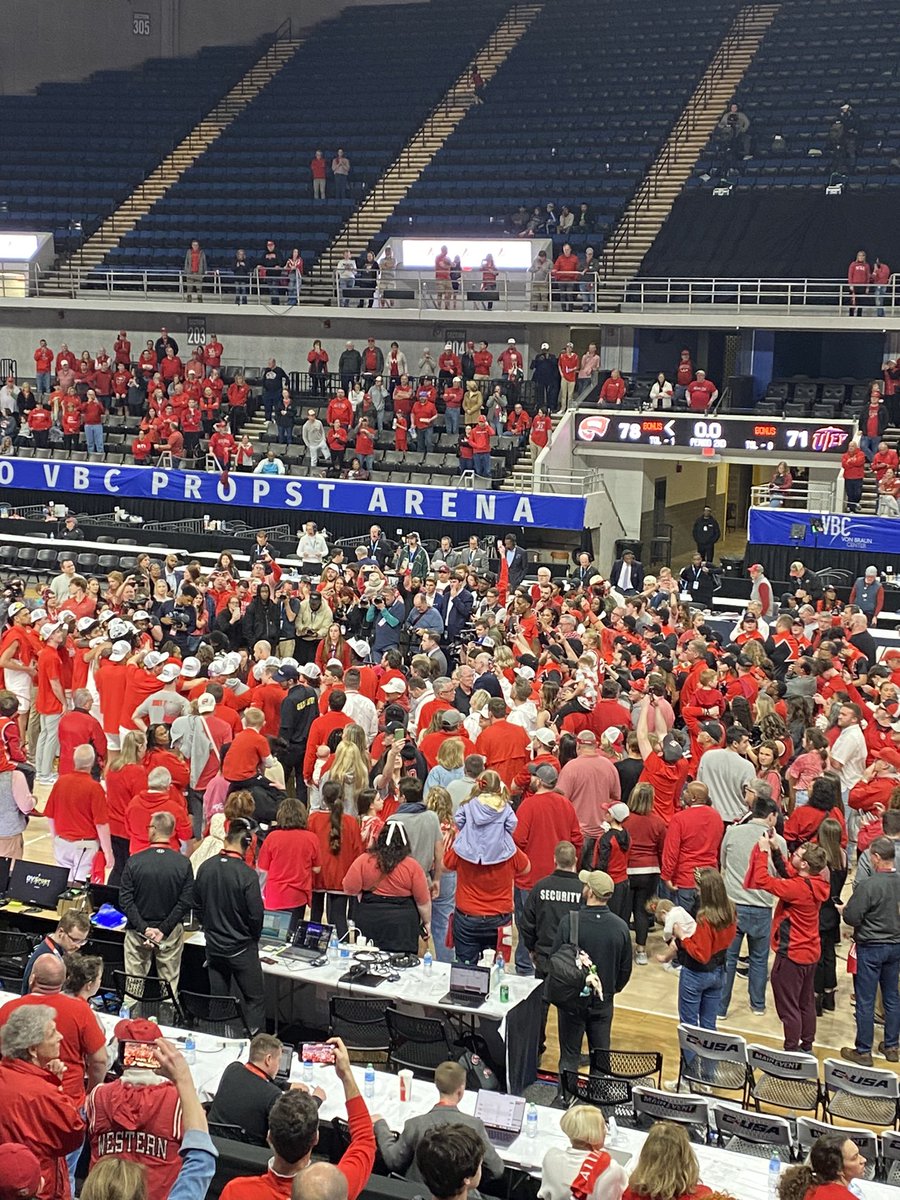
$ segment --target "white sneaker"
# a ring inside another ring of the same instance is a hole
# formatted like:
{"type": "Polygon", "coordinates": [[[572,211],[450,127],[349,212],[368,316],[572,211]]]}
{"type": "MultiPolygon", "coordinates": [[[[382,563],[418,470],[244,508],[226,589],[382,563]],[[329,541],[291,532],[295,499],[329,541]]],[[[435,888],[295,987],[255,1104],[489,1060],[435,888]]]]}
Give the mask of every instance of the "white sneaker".
{"type": "Polygon", "coordinates": [[[642,966],[648,964],[648,957],[645,951],[637,951],[635,955],[635,961],[636,965],[642,966]]]}
{"type": "Polygon", "coordinates": [[[663,969],[672,972],[679,972],[681,969],[681,965],[674,961],[663,964],[663,969]]]}

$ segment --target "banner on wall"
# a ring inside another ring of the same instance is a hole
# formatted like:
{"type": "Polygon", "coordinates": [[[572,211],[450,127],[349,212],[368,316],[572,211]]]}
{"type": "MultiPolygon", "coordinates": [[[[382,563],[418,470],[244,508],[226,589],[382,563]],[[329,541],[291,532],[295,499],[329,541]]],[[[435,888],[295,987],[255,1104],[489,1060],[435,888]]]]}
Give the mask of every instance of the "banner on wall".
{"type": "Polygon", "coordinates": [[[579,531],[584,528],[585,498],[460,489],[246,474],[221,474],[129,465],[116,466],[0,457],[0,487],[29,490],[35,493],[81,493],[111,497],[197,503],[212,506],[258,507],[299,512],[303,510],[365,516],[372,519],[414,519],[468,523],[481,522],[515,526],[579,531]]]}
{"type": "Polygon", "coordinates": [[[881,556],[900,554],[900,520],[847,514],[797,512],[775,508],[752,508],[749,517],[749,543],[848,551],[877,554],[881,556]]]}

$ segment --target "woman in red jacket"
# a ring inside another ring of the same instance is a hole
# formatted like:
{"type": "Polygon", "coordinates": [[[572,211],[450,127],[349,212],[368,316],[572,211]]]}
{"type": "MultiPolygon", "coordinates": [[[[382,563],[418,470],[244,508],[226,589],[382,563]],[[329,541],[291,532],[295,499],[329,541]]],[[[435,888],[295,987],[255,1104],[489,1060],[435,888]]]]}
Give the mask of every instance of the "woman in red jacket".
{"type": "Polygon", "coordinates": [[[312,896],[313,880],[321,871],[319,838],[307,826],[307,814],[305,806],[295,798],[288,797],[279,804],[276,816],[277,825],[263,841],[259,854],[257,868],[264,880],[262,887],[265,910],[293,910],[292,928],[302,919],[312,896]]]}
{"type": "Polygon", "coordinates": [[[783,833],[788,846],[791,851],[809,841],[815,840],[820,824],[829,816],[838,822],[842,829],[841,844],[845,848],[847,844],[847,829],[839,792],[832,775],[821,775],[813,781],[809,794],[809,802],[796,808],[785,823],[783,833]]]}
{"type": "Polygon", "coordinates": [[[320,339],[315,339],[307,356],[311,386],[312,395],[319,394],[324,398],[326,394],[329,355],[323,348],[320,339]]]}
{"type": "Polygon", "coordinates": [[[710,867],[701,867],[695,873],[698,895],[695,931],[688,936],[686,930],[676,922],[674,929],[678,948],[677,959],[680,965],[678,996],[679,1020],[684,1024],[715,1030],[722,990],[726,952],[736,932],[736,911],[725,890],[724,880],[718,870],[710,867]]]}
{"type": "Polygon", "coordinates": [[[310,814],[307,827],[318,839],[321,870],[315,880],[311,906],[311,920],[321,922],[328,892],[328,920],[334,925],[339,937],[343,937],[347,930],[347,907],[349,897],[343,893],[344,878],[351,865],[363,851],[359,822],[357,818],[344,813],[342,783],[328,780],[322,785],[321,794],[324,809],[310,814]]]}
{"type": "Polygon", "coordinates": [[[125,814],[132,799],[140,792],[146,790],[149,770],[144,760],[147,744],[144,731],[129,731],[123,736],[120,750],[109,757],[104,778],[106,789],[111,842],[115,860],[108,881],[111,886],[118,886],[125,863],[129,855],[129,842],[125,821],[125,814]]]}
{"type": "Polygon", "coordinates": [[[851,1183],[864,1177],[866,1161],[855,1142],[842,1131],[836,1130],[816,1138],[811,1148],[808,1163],[785,1169],[778,1183],[778,1200],[850,1200],[859,1193],[850,1187],[851,1183]]]}
{"type": "Polygon", "coordinates": [[[346,671],[350,665],[350,650],[341,630],[341,626],[333,622],[329,627],[326,635],[318,645],[315,654],[315,662],[323,672],[328,661],[332,659],[339,661],[346,671]]]}
{"type": "Polygon", "coordinates": [[[654,790],[652,784],[642,782],[635,785],[626,801],[630,814],[623,824],[631,840],[627,866],[631,913],[635,932],[635,961],[637,965],[646,965],[648,961],[646,951],[647,937],[652,921],[646,905],[657,893],[661,869],[661,861],[667,826],[663,818],[654,811],[654,790]]]}
{"type": "Polygon", "coordinates": [[[842,455],[841,462],[845,483],[845,488],[848,512],[858,512],[862,491],[863,479],[866,466],[866,458],[858,443],[855,441],[850,443],[846,452],[842,455]]]}

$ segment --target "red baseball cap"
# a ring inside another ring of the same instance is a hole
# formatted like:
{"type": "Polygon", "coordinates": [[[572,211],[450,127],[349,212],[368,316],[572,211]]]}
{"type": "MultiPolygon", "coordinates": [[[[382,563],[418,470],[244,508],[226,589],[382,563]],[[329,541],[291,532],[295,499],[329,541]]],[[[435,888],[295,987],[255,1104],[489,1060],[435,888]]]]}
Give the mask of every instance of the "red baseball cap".
{"type": "Polygon", "coordinates": [[[163,1036],[159,1027],[155,1022],[140,1018],[118,1020],[113,1033],[118,1041],[153,1042],[163,1036]]]}
{"type": "Polygon", "coordinates": [[[29,1148],[19,1143],[7,1143],[0,1146],[0,1200],[23,1200],[37,1195],[42,1183],[42,1175],[39,1160],[29,1148]]]}

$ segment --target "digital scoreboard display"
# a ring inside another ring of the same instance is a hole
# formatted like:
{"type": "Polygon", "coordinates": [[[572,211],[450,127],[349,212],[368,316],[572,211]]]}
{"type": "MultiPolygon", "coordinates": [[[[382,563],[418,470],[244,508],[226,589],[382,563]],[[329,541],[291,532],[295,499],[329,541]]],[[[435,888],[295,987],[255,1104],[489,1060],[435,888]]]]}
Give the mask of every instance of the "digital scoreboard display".
{"type": "Polygon", "coordinates": [[[582,412],[576,416],[576,441],[583,445],[600,445],[626,449],[645,449],[649,448],[697,450],[706,454],[722,452],[841,455],[852,439],[855,425],[849,421],[786,420],[781,418],[759,418],[726,415],[711,417],[664,412],[643,414],[637,413],[582,412]]]}

